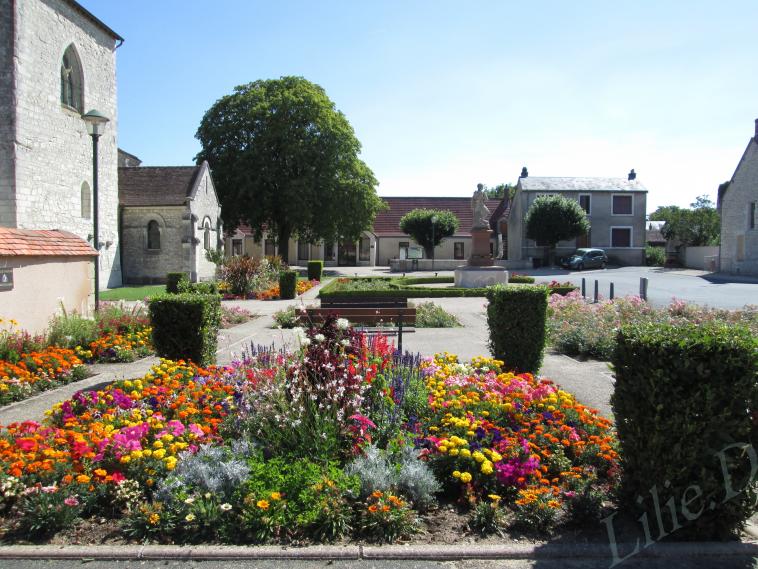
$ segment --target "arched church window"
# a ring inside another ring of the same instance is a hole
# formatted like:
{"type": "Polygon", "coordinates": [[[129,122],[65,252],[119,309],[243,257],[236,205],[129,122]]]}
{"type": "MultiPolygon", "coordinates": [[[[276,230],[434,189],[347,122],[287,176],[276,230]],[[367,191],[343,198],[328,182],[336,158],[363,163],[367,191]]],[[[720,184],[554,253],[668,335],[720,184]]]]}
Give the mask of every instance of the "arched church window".
{"type": "Polygon", "coordinates": [[[206,219],[204,222],[204,249],[210,251],[211,249],[211,231],[210,220],[206,219]]]}
{"type": "Polygon", "coordinates": [[[75,48],[72,43],[65,51],[62,59],[61,70],[61,103],[76,110],[81,114],[83,111],[83,77],[81,64],[75,48]]]}
{"type": "Polygon", "coordinates": [[[81,217],[85,219],[90,219],[92,215],[92,196],[89,184],[86,181],[82,183],[80,192],[81,210],[81,217]]]}
{"type": "Polygon", "coordinates": [[[161,248],[160,239],[160,228],[158,222],[152,219],[148,224],[147,229],[147,249],[152,250],[158,250],[161,248]]]}

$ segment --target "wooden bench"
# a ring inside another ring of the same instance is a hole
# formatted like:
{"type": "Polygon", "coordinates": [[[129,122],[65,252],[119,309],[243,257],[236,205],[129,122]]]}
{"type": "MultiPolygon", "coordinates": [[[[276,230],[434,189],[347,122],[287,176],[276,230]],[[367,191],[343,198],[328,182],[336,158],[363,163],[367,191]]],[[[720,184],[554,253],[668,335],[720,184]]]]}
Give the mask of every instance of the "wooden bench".
{"type": "Polygon", "coordinates": [[[402,321],[403,326],[414,326],[416,322],[416,307],[355,307],[312,307],[306,308],[308,318],[315,323],[323,322],[329,315],[335,315],[339,318],[345,318],[353,324],[360,324],[376,326],[380,324],[398,324],[402,321]]]}
{"type": "Polygon", "coordinates": [[[326,309],[331,308],[335,309],[352,308],[408,308],[408,299],[405,297],[370,297],[362,296],[360,297],[321,297],[321,308],[326,309]]]}

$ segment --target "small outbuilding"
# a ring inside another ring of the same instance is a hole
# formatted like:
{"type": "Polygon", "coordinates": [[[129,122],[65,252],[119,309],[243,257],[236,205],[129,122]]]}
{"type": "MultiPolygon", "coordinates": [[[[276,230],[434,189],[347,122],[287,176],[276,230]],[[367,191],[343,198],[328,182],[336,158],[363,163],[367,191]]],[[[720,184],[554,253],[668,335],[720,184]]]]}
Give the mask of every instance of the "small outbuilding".
{"type": "Polygon", "coordinates": [[[98,256],[94,249],[84,240],[70,232],[59,230],[31,230],[0,227],[0,316],[7,321],[13,320],[17,323],[16,328],[35,334],[45,331],[51,317],[62,310],[89,316],[92,308],[94,285],[94,262],[98,256]]]}
{"type": "Polygon", "coordinates": [[[216,266],[206,258],[206,251],[217,251],[222,245],[221,209],[208,163],[204,161],[200,166],[164,167],[119,167],[119,230],[121,242],[123,280],[125,284],[165,283],[167,272],[185,272],[192,282],[213,279],[216,266]]]}

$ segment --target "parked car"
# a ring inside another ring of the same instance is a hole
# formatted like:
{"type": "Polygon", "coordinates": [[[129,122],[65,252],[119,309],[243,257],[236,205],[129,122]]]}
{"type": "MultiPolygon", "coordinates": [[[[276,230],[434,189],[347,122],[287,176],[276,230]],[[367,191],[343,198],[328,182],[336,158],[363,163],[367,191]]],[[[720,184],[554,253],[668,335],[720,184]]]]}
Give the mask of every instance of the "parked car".
{"type": "Polygon", "coordinates": [[[605,250],[593,248],[582,249],[577,249],[573,255],[561,259],[561,266],[568,269],[582,270],[586,268],[606,268],[608,260],[605,250]]]}

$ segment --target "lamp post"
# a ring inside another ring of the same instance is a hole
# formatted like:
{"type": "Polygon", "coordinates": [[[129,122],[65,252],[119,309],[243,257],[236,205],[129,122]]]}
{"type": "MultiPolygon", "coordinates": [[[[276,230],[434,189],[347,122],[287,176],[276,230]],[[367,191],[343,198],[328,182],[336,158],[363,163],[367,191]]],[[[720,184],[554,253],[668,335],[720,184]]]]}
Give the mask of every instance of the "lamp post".
{"type": "Polygon", "coordinates": [[[436,215],[433,215],[431,219],[432,223],[432,270],[434,270],[435,260],[435,228],[438,218],[436,215]]]}
{"type": "Polygon", "coordinates": [[[98,255],[95,258],[95,279],[94,283],[95,305],[95,311],[99,310],[99,230],[98,191],[98,139],[103,133],[106,125],[110,120],[96,110],[93,109],[82,115],[82,119],[85,121],[88,132],[92,138],[93,151],[93,246],[98,255]]]}

